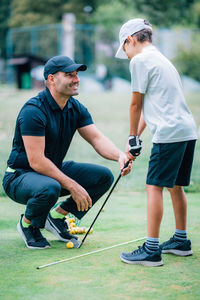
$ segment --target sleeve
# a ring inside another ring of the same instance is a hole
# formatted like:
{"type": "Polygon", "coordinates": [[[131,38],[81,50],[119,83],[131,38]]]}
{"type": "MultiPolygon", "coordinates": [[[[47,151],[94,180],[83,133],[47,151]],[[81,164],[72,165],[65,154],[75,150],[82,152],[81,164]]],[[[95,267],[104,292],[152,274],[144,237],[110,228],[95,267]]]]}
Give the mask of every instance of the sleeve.
{"type": "Polygon", "coordinates": [[[33,105],[28,105],[24,107],[20,113],[19,120],[19,124],[22,137],[23,136],[27,135],[34,136],[45,136],[46,121],[46,117],[44,113],[40,110],[40,108],[33,105]]]}
{"type": "Polygon", "coordinates": [[[80,115],[78,124],[78,128],[79,128],[90,125],[94,123],[91,115],[87,109],[84,105],[80,104],[80,115]]]}
{"type": "Polygon", "coordinates": [[[134,92],[138,92],[144,94],[145,94],[147,89],[149,78],[149,71],[146,66],[144,61],[140,60],[142,59],[134,58],[130,63],[131,82],[131,91],[134,92]]]}

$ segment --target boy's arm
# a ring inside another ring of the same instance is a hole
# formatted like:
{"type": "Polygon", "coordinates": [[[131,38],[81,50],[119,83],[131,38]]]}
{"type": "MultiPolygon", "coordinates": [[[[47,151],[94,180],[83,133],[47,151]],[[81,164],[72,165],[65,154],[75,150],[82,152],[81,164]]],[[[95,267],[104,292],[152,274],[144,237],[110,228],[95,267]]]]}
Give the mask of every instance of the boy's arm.
{"type": "Polygon", "coordinates": [[[143,114],[141,111],[140,121],[139,122],[138,131],[137,135],[140,137],[142,133],[146,127],[146,123],[143,116],[143,114]]]}
{"type": "Polygon", "coordinates": [[[134,160],[140,153],[142,148],[141,145],[141,141],[139,140],[139,136],[143,131],[146,125],[143,118],[142,111],[142,106],[143,94],[142,94],[138,92],[133,92],[131,101],[130,106],[130,111],[129,109],[130,115],[130,132],[128,144],[127,154],[129,159],[134,160]]]}
{"type": "MultiPolygon", "coordinates": [[[[142,111],[142,104],[143,94],[142,94],[138,92],[133,92],[132,94],[132,98],[131,100],[129,113],[130,117],[130,135],[136,136],[137,135],[138,135],[139,128],[141,132],[142,127],[140,128],[139,127],[140,119],[142,111]]],[[[142,131],[145,129],[143,127],[143,130],[142,131]]],[[[140,125],[142,125],[141,123],[140,125]]]]}

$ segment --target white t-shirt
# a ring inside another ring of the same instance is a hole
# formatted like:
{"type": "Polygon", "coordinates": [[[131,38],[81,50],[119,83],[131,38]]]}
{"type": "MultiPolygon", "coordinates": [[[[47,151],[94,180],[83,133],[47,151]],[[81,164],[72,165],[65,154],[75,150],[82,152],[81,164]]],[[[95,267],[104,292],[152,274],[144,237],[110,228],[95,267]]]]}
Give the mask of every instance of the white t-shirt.
{"type": "Polygon", "coordinates": [[[152,141],[155,143],[168,143],[184,141],[197,139],[197,135],[196,126],[193,117],[186,104],[184,96],[180,77],[177,71],[170,61],[165,57],[152,45],[144,47],[142,52],[133,57],[130,62],[131,82],[131,86],[132,92],[138,92],[144,94],[143,105],[143,115],[148,128],[149,128],[153,135],[152,141]]]}

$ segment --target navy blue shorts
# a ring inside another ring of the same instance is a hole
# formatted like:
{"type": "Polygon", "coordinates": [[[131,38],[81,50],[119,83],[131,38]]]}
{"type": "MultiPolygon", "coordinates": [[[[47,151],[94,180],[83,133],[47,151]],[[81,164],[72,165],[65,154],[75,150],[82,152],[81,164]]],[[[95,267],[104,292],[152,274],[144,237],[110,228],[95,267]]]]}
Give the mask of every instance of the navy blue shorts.
{"type": "Polygon", "coordinates": [[[172,188],[176,185],[181,186],[188,186],[190,183],[190,178],[193,160],[195,146],[196,140],[189,141],[172,143],[154,143],[153,146],[150,158],[148,171],[146,183],[149,185],[154,185],[164,187],[172,188]]]}

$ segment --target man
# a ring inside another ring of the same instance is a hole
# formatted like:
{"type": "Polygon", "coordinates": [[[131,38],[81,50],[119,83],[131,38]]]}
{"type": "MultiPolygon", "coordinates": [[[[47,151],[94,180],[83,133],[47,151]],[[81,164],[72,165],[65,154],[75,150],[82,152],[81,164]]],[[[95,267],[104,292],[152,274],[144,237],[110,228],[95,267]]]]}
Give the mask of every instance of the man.
{"type": "MultiPolygon", "coordinates": [[[[127,160],[126,155],[121,151],[95,127],[91,116],[87,109],[77,100],[72,97],[78,94],[78,88],[79,84],[78,71],[83,71],[87,69],[86,65],[76,63],[67,56],[56,56],[47,61],[44,68],[44,76],[47,88],[24,104],[17,118],[12,150],[8,162],[8,166],[3,181],[4,188],[8,196],[15,201],[26,205],[26,209],[17,226],[19,232],[27,247],[33,249],[43,249],[51,247],[49,243],[39,230],[44,227],[51,232],[60,240],[66,242],[70,240],[77,246],[77,237],[69,234],[65,216],[70,212],[80,220],[95,203],[110,187],[113,181],[113,176],[109,169],[98,165],[79,163],[72,161],[63,161],[76,130],[100,155],[108,159],[118,161],[121,169],[127,160]],[[55,207],[58,198],[65,195],[71,195],[67,200],[55,207]]],[[[131,163],[128,168],[123,170],[122,175],[129,174],[131,167],[131,163]]],[[[81,152],[81,148],[76,150],[81,152]]]]}
{"type": "Polygon", "coordinates": [[[150,23],[142,19],[139,18],[130,20],[121,27],[119,35],[120,41],[120,46],[115,57],[130,59],[131,84],[132,96],[130,107],[130,132],[128,149],[127,150],[129,159],[132,159],[139,155],[141,150],[141,142],[139,138],[146,126],[149,128],[153,135],[153,146],[149,164],[146,184],[147,194],[147,219],[148,235],[146,241],[143,246],[136,250],[129,253],[121,253],[121,259],[123,262],[148,266],[159,266],[163,264],[161,253],[171,253],[182,256],[192,255],[191,242],[187,238],[186,226],[187,218],[187,202],[183,187],[189,185],[195,145],[197,137],[196,128],[192,115],[187,107],[184,97],[180,78],[178,72],[168,59],[163,56],[152,44],[152,28],[150,23]],[[175,218],[176,228],[173,237],[159,246],[159,234],[163,211],[163,190],[164,186],[168,188],[172,200],[175,218]]]}

